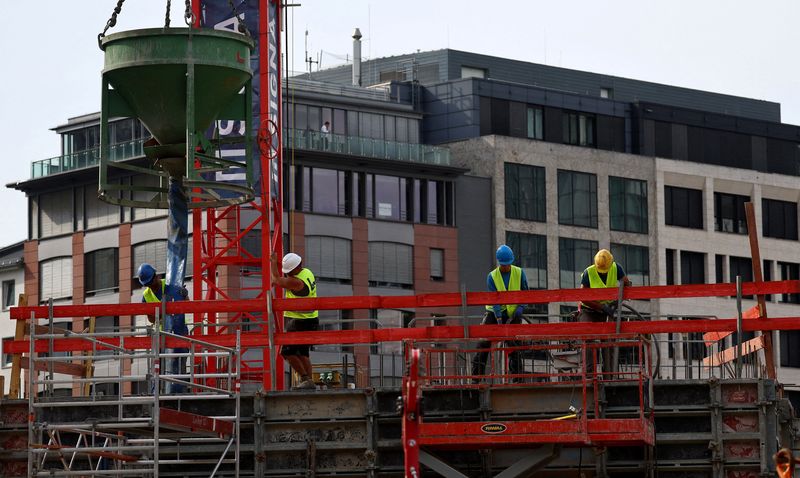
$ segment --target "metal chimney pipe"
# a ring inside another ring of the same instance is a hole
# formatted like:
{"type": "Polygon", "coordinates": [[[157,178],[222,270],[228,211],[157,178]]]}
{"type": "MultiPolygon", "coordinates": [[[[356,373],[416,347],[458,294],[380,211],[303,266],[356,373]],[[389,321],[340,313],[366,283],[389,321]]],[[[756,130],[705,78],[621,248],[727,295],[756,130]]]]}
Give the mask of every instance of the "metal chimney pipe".
{"type": "Polygon", "coordinates": [[[353,38],[353,55],[352,78],[352,82],[354,86],[361,86],[361,40],[362,36],[359,28],[355,28],[352,38],[353,38]]]}

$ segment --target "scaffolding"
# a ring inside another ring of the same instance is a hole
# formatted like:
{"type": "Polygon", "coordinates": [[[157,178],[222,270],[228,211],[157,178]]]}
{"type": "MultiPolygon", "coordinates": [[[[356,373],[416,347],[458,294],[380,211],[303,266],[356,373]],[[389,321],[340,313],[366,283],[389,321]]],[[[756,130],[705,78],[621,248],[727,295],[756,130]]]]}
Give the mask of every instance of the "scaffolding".
{"type": "MultiPolygon", "coordinates": [[[[172,334],[151,326],[126,331],[77,333],[66,330],[57,331],[51,314],[45,318],[31,317],[28,362],[28,476],[166,476],[171,466],[184,465],[206,469],[206,476],[217,476],[222,468],[227,476],[239,476],[241,401],[239,390],[241,375],[239,331],[232,347],[220,346],[197,338],[172,334]],[[99,375],[88,373],[82,378],[64,377],[69,374],[89,368],[99,360],[105,361],[107,370],[116,370],[117,374],[99,375]],[[197,403],[209,404],[227,401],[232,413],[208,415],[196,412],[197,403]],[[71,352],[61,342],[75,338],[90,345],[88,350],[71,352]],[[135,337],[149,339],[149,346],[128,349],[125,342],[135,337]],[[72,390],[71,397],[59,397],[58,390],[66,386],[72,390]],[[33,345],[38,341],[47,344],[47,352],[38,352],[33,345]],[[203,457],[196,457],[193,448],[203,445],[203,457]],[[79,421],[73,418],[75,409],[83,409],[79,421]],[[215,364],[213,371],[208,368],[209,361],[215,364]],[[132,384],[140,385],[132,394],[132,384]]],[[[162,310],[155,309],[155,324],[162,310]]]]}

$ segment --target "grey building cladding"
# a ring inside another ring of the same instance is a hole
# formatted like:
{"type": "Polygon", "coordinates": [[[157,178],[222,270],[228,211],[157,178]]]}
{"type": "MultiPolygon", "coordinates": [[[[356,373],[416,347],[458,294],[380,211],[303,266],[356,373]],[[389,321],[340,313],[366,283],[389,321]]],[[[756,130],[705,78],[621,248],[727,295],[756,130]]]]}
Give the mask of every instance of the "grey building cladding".
{"type": "MultiPolygon", "coordinates": [[[[590,97],[599,97],[605,93],[610,98],[629,103],[641,101],[687,108],[697,108],[699,104],[706,111],[780,123],[780,104],[773,102],[740,97],[589,72],[551,66],[450,49],[443,49],[374,59],[362,63],[362,85],[367,86],[393,80],[416,80],[426,86],[462,78],[462,68],[468,68],[484,72],[484,78],[590,97]]],[[[314,80],[345,84],[350,84],[352,76],[351,64],[312,73],[314,80]]]]}

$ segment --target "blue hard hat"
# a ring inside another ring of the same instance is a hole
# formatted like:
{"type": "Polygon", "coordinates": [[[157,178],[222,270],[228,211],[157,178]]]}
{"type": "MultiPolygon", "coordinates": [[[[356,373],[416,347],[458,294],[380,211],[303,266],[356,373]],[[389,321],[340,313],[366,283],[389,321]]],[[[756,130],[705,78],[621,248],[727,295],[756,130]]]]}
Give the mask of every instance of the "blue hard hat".
{"type": "Polygon", "coordinates": [[[511,265],[514,261],[514,255],[512,250],[508,245],[503,244],[498,248],[496,252],[496,256],[497,262],[501,265],[511,265]]]}
{"type": "Polygon", "coordinates": [[[151,283],[156,273],[156,270],[150,264],[146,263],[142,263],[138,270],[137,276],[139,281],[142,286],[146,286],[151,283]]]}

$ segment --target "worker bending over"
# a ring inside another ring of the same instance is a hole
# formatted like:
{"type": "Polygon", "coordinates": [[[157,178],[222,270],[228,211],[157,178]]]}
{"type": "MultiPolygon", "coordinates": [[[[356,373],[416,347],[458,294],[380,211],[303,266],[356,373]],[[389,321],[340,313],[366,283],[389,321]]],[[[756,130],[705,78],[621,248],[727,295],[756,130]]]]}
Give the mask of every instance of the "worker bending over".
{"type": "MultiPolygon", "coordinates": [[[[276,255],[272,253],[272,275],[273,283],[284,289],[286,299],[307,298],[317,298],[315,278],[311,270],[302,267],[302,258],[294,253],[288,253],[284,257],[280,266],[276,255]],[[285,276],[278,275],[279,267],[285,276]]],[[[312,367],[309,356],[311,347],[307,345],[286,345],[281,348],[281,354],[289,363],[292,369],[300,376],[301,380],[294,388],[301,389],[317,389],[312,377],[312,367]]],[[[284,311],[285,323],[285,332],[315,331],[319,329],[318,310],[307,310],[305,311],[284,311]]]]}
{"type": "MultiPolygon", "coordinates": [[[[513,265],[514,257],[512,249],[506,245],[501,245],[496,252],[498,266],[487,275],[487,289],[491,292],[499,292],[528,290],[528,285],[525,273],[521,268],[513,265]]],[[[517,324],[521,323],[524,305],[487,305],[485,315],[480,325],[509,324],[517,324]]],[[[482,351],[475,354],[472,363],[472,376],[484,375],[489,352],[482,351]]],[[[518,352],[512,352],[509,356],[509,373],[514,374],[521,373],[521,360],[518,352]]],[[[491,345],[491,341],[481,341],[477,347],[481,349],[488,349],[491,345]]],[[[474,383],[479,379],[473,378],[474,383]]]]}
{"type": "MultiPolygon", "coordinates": [[[[581,282],[581,288],[617,288],[620,280],[627,286],[631,286],[631,282],[627,277],[622,267],[615,262],[610,251],[601,248],[594,257],[594,264],[586,268],[582,275],[581,282]]],[[[584,301],[579,304],[578,322],[605,322],[609,317],[613,318],[618,304],[613,300],[606,300],[602,301],[584,301]]]]}

